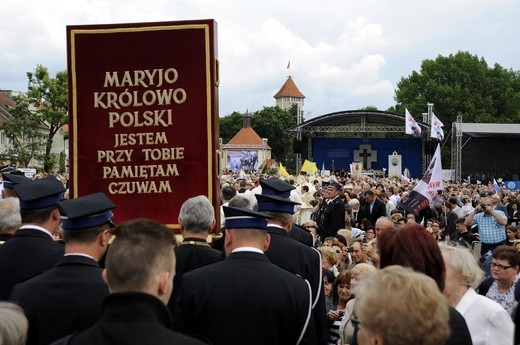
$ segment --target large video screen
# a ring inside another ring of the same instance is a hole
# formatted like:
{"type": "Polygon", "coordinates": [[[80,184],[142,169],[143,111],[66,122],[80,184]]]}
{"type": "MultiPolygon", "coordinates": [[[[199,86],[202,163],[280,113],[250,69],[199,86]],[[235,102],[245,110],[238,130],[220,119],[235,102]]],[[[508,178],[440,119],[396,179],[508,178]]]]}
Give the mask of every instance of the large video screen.
{"type": "Polygon", "coordinates": [[[237,173],[241,170],[246,171],[254,171],[258,170],[258,151],[254,150],[236,150],[231,151],[227,151],[227,162],[229,169],[235,173],[237,173]]]}

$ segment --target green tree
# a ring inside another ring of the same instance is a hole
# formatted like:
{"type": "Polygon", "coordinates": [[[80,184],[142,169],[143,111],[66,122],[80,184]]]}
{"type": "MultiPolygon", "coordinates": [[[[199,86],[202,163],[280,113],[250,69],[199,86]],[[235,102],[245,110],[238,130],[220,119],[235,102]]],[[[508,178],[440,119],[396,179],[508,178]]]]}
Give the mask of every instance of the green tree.
{"type": "Polygon", "coordinates": [[[283,110],[278,107],[265,107],[253,115],[252,122],[252,126],[259,136],[263,138],[268,138],[268,144],[272,150],[272,156],[285,165],[287,161],[293,160],[293,155],[292,151],[294,137],[287,133],[285,130],[290,127],[296,125],[296,120],[293,115],[291,115],[289,111],[283,110]]]}
{"type": "Polygon", "coordinates": [[[27,95],[35,109],[32,113],[48,126],[48,133],[46,137],[45,150],[43,159],[44,165],[44,171],[51,171],[56,162],[51,159],[51,150],[54,136],[63,125],[67,123],[68,119],[67,108],[68,108],[67,79],[67,71],[63,71],[57,72],[54,78],[50,77],[48,70],[41,65],[37,65],[34,73],[30,72],[27,73],[28,81],[28,90],[27,95]]]}
{"type": "Polygon", "coordinates": [[[16,161],[20,167],[28,167],[32,159],[43,159],[43,149],[45,142],[45,135],[42,129],[42,124],[38,116],[33,116],[30,110],[30,102],[25,96],[17,96],[12,98],[16,102],[16,106],[10,110],[11,118],[0,126],[9,140],[9,144],[6,153],[11,161],[16,161]]]}
{"type": "Polygon", "coordinates": [[[448,131],[458,115],[463,115],[463,122],[477,122],[508,123],[517,122],[520,118],[520,77],[518,72],[506,69],[497,64],[491,69],[484,59],[466,52],[459,51],[446,57],[440,55],[434,60],[427,59],[422,62],[420,72],[414,71],[408,76],[400,79],[395,94],[396,106],[388,110],[404,113],[405,106],[415,117],[427,111],[427,102],[434,103],[434,110],[436,115],[445,125],[444,129],[448,131]]]}
{"type": "Polygon", "coordinates": [[[62,173],[66,172],[66,168],[65,153],[64,151],[61,151],[59,155],[59,172],[62,173]]]}
{"type": "Polygon", "coordinates": [[[242,127],[243,125],[243,115],[238,112],[233,112],[233,113],[224,117],[219,118],[219,128],[220,136],[222,139],[223,143],[229,142],[238,132],[242,127]]]}
{"type": "MultiPolygon", "coordinates": [[[[261,138],[268,138],[268,144],[272,149],[271,153],[273,158],[285,165],[293,167],[294,155],[292,151],[294,137],[285,132],[286,129],[296,124],[296,120],[295,116],[296,112],[295,108],[290,111],[283,110],[278,107],[264,107],[263,109],[252,114],[251,126],[261,138]]],[[[236,135],[243,125],[243,114],[234,111],[232,114],[219,119],[219,124],[220,136],[225,144],[236,135]]]]}
{"type": "Polygon", "coordinates": [[[364,107],[359,109],[359,110],[366,111],[378,111],[378,108],[375,106],[369,105],[364,107]]]}

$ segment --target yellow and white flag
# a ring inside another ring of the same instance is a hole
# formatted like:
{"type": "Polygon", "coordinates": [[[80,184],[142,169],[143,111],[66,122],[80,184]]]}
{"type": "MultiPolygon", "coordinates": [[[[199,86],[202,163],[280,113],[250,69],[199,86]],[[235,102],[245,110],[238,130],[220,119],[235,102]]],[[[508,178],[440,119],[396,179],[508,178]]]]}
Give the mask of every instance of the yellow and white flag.
{"type": "Polygon", "coordinates": [[[283,167],[282,163],[279,163],[279,172],[282,177],[288,177],[289,175],[285,168],[283,167]]]}
{"type": "Polygon", "coordinates": [[[302,165],[301,170],[302,172],[306,172],[312,175],[316,173],[318,170],[316,163],[310,161],[306,159],[302,165]]]}

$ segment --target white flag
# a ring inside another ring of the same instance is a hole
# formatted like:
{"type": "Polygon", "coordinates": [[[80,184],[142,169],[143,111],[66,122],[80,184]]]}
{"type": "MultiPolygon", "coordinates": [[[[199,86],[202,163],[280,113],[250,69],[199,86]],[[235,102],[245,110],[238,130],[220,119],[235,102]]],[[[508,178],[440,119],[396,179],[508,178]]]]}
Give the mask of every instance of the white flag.
{"type": "Polygon", "coordinates": [[[444,190],[443,183],[442,166],[441,162],[440,145],[437,145],[437,148],[425,174],[416,186],[408,196],[402,198],[399,204],[400,207],[416,215],[418,214],[421,209],[428,207],[432,199],[437,195],[437,190],[444,190]]]}
{"type": "Polygon", "coordinates": [[[421,129],[420,127],[412,116],[406,108],[405,109],[405,133],[413,135],[415,137],[419,137],[421,134],[421,129]]]}
{"type": "Polygon", "coordinates": [[[436,138],[440,140],[444,140],[444,133],[442,127],[444,126],[442,122],[438,119],[434,113],[432,111],[431,118],[431,130],[430,137],[432,138],[436,138]]]}

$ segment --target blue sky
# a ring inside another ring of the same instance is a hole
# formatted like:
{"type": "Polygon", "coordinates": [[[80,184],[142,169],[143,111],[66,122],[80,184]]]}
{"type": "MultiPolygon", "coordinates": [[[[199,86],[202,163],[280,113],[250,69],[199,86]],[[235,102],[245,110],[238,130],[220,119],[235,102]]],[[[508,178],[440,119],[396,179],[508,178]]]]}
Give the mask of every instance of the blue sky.
{"type": "Polygon", "coordinates": [[[302,93],[306,96],[304,110],[306,119],[336,111],[357,109],[371,105],[383,110],[394,104],[394,91],[398,81],[420,67],[421,61],[463,50],[483,58],[491,65],[497,63],[506,68],[520,71],[520,40],[518,36],[520,29],[520,0],[458,0],[416,1],[394,0],[331,0],[327,1],[277,0],[249,1],[227,0],[150,0],[146,1],[126,0],[39,0],[3,0],[0,4],[0,11],[4,14],[0,23],[0,89],[26,91],[27,81],[26,72],[32,71],[38,63],[48,67],[52,74],[66,69],[66,25],[167,21],[213,18],[218,22],[218,54],[221,69],[219,95],[221,117],[235,111],[256,111],[275,104],[274,95],[290,73],[302,93]],[[286,69],[289,59],[291,63],[290,71],[286,69]]]}

